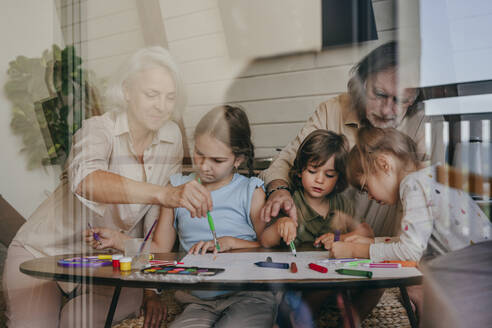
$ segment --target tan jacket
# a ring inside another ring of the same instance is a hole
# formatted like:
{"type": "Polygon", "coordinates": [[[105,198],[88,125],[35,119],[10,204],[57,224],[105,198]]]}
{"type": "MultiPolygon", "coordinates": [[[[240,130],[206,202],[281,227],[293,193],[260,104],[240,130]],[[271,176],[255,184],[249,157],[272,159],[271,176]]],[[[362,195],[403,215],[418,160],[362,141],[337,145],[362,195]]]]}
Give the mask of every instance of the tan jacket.
{"type": "MultiPolygon", "coordinates": [[[[327,129],[346,136],[351,148],[355,143],[357,131],[361,124],[356,111],[352,108],[349,95],[345,93],[322,102],[298,134],[281,152],[269,168],[260,174],[266,185],[272,181],[278,179],[289,181],[288,172],[294,161],[298,147],[307,135],[317,129],[327,129]]],[[[348,199],[354,199],[355,209],[355,217],[367,221],[373,228],[377,236],[381,235],[391,235],[399,230],[399,220],[386,220],[387,217],[399,217],[399,206],[382,206],[362,195],[351,187],[345,192],[348,199]]],[[[398,129],[411,137],[417,144],[419,153],[426,154],[425,141],[425,117],[423,109],[413,109],[416,111],[406,115],[398,129]]],[[[433,149],[437,149],[439,154],[437,157],[442,156],[443,149],[442,145],[433,145],[433,149]]],[[[432,139],[442,143],[442,137],[432,139]]]]}

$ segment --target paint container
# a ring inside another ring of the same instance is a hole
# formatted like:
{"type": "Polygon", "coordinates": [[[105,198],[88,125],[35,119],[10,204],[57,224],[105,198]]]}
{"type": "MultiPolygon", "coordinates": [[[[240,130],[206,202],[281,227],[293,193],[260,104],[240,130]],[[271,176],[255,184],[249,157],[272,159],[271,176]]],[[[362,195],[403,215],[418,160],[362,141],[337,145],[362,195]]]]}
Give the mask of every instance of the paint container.
{"type": "Polygon", "coordinates": [[[119,268],[120,266],[120,259],[124,257],[122,254],[115,254],[113,255],[112,256],[112,266],[115,268],[119,268]]]}
{"type": "Polygon", "coordinates": [[[131,257],[123,257],[119,260],[120,264],[120,270],[123,271],[131,271],[131,267],[132,259],[131,257]]]}

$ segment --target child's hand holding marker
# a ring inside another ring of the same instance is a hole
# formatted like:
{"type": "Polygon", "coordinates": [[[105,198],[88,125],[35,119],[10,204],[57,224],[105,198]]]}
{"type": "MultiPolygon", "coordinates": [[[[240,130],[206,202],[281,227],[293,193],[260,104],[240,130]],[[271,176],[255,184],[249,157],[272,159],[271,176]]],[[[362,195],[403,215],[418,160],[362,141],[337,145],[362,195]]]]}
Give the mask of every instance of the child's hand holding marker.
{"type": "Polygon", "coordinates": [[[213,240],[205,241],[201,241],[192,246],[189,250],[187,254],[194,254],[196,255],[200,254],[204,255],[208,252],[212,252],[216,255],[219,251],[221,252],[230,250],[235,248],[235,238],[228,236],[217,238],[217,242],[220,246],[220,250],[218,250],[213,240]]]}
{"type": "Polygon", "coordinates": [[[95,249],[102,250],[100,249],[112,248],[124,251],[124,241],[131,238],[117,231],[105,228],[91,226],[89,229],[83,232],[85,241],[88,245],[95,249]]]}
{"type": "Polygon", "coordinates": [[[277,227],[277,231],[286,244],[289,244],[294,241],[297,235],[297,226],[298,226],[297,222],[292,219],[288,217],[283,217],[279,219],[278,219],[275,224],[277,227]]]}
{"type": "Polygon", "coordinates": [[[335,239],[335,234],[333,233],[326,233],[317,238],[314,242],[314,246],[317,247],[318,247],[322,244],[323,245],[325,249],[330,250],[334,241],[338,241],[336,240],[335,239]]]}

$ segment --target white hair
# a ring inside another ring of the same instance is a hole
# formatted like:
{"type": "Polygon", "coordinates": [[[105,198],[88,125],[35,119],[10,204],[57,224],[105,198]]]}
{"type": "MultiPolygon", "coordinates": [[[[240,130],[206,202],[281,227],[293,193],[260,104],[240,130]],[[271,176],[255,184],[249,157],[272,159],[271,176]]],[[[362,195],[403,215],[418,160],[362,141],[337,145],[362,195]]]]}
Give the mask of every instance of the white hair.
{"type": "Polygon", "coordinates": [[[176,87],[176,91],[177,99],[175,108],[173,112],[173,118],[178,118],[185,105],[186,97],[184,88],[178,66],[167,49],[159,46],[143,48],[138,50],[125,60],[118,70],[111,78],[105,93],[105,101],[109,108],[115,108],[119,110],[127,110],[127,103],[124,94],[124,84],[138,73],[149,68],[160,67],[166,68],[172,74],[176,87]]]}

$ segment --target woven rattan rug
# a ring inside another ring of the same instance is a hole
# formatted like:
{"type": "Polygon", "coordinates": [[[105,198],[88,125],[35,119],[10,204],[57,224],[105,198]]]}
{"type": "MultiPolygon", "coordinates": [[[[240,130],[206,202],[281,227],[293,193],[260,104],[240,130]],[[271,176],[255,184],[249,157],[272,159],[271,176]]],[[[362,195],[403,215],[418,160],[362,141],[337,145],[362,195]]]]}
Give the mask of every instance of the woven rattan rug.
{"type": "MultiPolygon", "coordinates": [[[[396,287],[392,289],[387,289],[377,306],[373,310],[369,317],[363,322],[362,327],[370,328],[375,327],[410,327],[406,312],[399,300],[400,293],[396,287]]],[[[340,323],[340,315],[338,309],[331,307],[324,307],[317,323],[317,327],[339,327],[340,323]]],[[[166,292],[161,295],[168,305],[168,316],[166,321],[160,326],[163,328],[167,327],[168,323],[172,322],[177,315],[182,311],[181,307],[174,299],[174,292],[166,292]]],[[[114,328],[130,328],[142,327],[143,323],[143,317],[125,320],[119,324],[112,327],[114,328]]]]}

